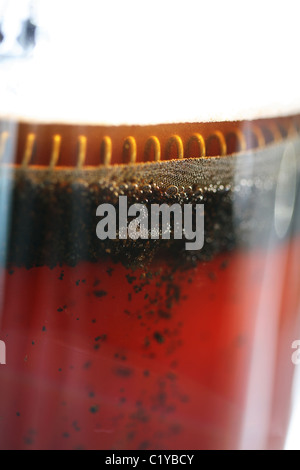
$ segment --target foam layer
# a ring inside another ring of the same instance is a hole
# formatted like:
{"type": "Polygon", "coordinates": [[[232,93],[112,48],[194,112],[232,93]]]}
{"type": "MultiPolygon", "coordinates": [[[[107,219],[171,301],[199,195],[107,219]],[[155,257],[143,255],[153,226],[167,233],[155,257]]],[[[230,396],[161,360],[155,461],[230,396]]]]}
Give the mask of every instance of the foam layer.
{"type": "MultiPolygon", "coordinates": [[[[8,247],[5,252],[0,245],[0,268],[5,261],[8,265],[31,267],[35,266],[65,264],[74,266],[81,261],[98,261],[109,257],[131,268],[146,266],[152,258],[168,257],[170,265],[189,267],[198,260],[208,260],[218,254],[240,248],[269,247],[280,241],[274,230],[274,204],[278,179],[285,142],[272,147],[267,147],[252,154],[243,154],[224,158],[177,160],[144,164],[104,167],[83,170],[63,169],[52,171],[45,169],[19,168],[3,175],[9,180],[8,186],[12,188],[12,203],[10,232],[8,236],[8,247]],[[119,196],[127,196],[128,206],[137,203],[144,204],[150,214],[152,204],[187,204],[205,204],[205,244],[202,250],[189,251],[185,249],[185,240],[175,240],[173,235],[167,240],[154,240],[149,236],[149,240],[115,239],[99,240],[96,235],[96,210],[99,204],[108,203],[114,206],[118,216],[119,196]]],[[[285,237],[298,232],[296,225],[297,216],[295,211],[294,218],[289,221],[290,232],[285,232],[285,237]]],[[[285,212],[280,220],[283,225],[287,217],[285,212]]],[[[295,143],[299,151],[299,139],[295,143]]],[[[295,178],[299,179],[299,171],[295,178]]]]}

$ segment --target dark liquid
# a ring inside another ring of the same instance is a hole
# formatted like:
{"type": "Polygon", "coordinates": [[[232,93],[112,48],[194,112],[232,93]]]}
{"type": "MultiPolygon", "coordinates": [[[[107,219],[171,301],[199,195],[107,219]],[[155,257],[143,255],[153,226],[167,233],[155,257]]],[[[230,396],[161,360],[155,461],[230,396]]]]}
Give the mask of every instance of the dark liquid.
{"type": "MultiPolygon", "coordinates": [[[[299,221],[295,210],[284,238],[280,239],[273,223],[280,166],[287,141],[282,141],[247,154],[219,159],[193,159],[132,166],[119,166],[95,169],[75,169],[16,168],[4,175],[11,188],[11,220],[6,251],[2,255],[1,280],[3,289],[1,335],[7,346],[7,366],[1,366],[0,417],[0,448],[188,449],[279,448],[283,446],[288,423],[293,365],[291,359],[291,344],[296,339],[299,323],[300,252],[299,221]],[[186,252],[183,241],[99,241],[95,235],[97,205],[105,201],[117,205],[119,195],[127,195],[129,203],[205,203],[205,245],[200,252],[186,252]]],[[[297,195],[299,204],[299,176],[297,176],[297,195]]],[[[299,141],[293,141],[299,156],[299,141]]]]}

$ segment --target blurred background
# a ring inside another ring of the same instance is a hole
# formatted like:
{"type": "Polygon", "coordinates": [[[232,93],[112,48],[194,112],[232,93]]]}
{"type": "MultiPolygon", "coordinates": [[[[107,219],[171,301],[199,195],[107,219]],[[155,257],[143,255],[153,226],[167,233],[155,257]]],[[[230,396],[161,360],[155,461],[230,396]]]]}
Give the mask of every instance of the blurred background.
{"type": "Polygon", "coordinates": [[[0,84],[1,112],[10,111],[46,120],[60,120],[117,124],[174,122],[239,119],[286,114],[299,111],[300,101],[298,48],[299,44],[299,1],[256,0],[248,1],[161,1],[71,0],[0,0],[0,23],[1,37],[0,54],[2,65],[0,84]],[[4,86],[8,72],[10,79],[9,96],[4,86]],[[18,66],[7,59],[19,56],[18,66]],[[18,99],[14,104],[12,98],[18,89],[18,99]],[[17,67],[12,81],[11,67],[17,67]]]}

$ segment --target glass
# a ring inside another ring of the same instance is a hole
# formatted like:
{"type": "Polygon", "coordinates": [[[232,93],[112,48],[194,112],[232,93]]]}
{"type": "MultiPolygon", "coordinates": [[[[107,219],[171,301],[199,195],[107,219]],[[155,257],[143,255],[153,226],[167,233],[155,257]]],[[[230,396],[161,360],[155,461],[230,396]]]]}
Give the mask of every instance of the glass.
{"type": "MultiPolygon", "coordinates": [[[[23,31],[21,47],[0,63],[8,81],[0,126],[0,208],[2,224],[0,230],[0,338],[2,342],[0,405],[0,449],[280,449],[284,447],[290,416],[292,383],[295,366],[292,346],[299,336],[300,238],[299,200],[300,116],[295,111],[285,116],[210,122],[148,123],[110,125],[95,121],[94,109],[89,120],[82,96],[88,91],[86,81],[78,95],[79,115],[82,104],[83,123],[54,120],[50,100],[39,119],[33,119],[32,111],[38,108],[38,100],[31,84],[29,101],[26,94],[32,72],[43,50],[47,57],[40,63],[53,65],[49,38],[43,29],[36,29],[43,46],[35,52],[35,20],[29,15],[31,40],[23,31]],[[127,196],[128,206],[139,202],[150,211],[153,204],[179,204],[183,211],[186,204],[204,204],[205,242],[201,250],[186,250],[185,240],[169,239],[98,239],[96,229],[99,219],[95,212],[100,204],[111,204],[120,216],[119,196],[127,196]],[[5,110],[6,101],[12,108],[11,116],[5,110]],[[30,100],[33,105],[22,119],[30,100]]],[[[29,20],[25,15],[21,22],[26,29],[29,20]]]]}

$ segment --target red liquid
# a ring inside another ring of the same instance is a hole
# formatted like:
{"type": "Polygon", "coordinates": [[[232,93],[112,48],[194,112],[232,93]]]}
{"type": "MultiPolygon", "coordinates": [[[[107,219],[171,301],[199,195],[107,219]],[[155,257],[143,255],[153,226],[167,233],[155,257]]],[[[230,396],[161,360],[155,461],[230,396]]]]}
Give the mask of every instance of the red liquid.
{"type": "Polygon", "coordinates": [[[1,336],[7,346],[7,366],[0,366],[0,448],[5,449],[139,449],[198,449],[279,448],[283,446],[289,417],[290,393],[293,370],[291,345],[299,329],[300,239],[271,249],[218,255],[211,261],[185,271],[177,270],[170,279],[167,264],[159,261],[146,271],[138,270],[133,272],[111,262],[81,263],[73,268],[15,268],[13,272],[1,271],[4,278],[1,336]]]}

